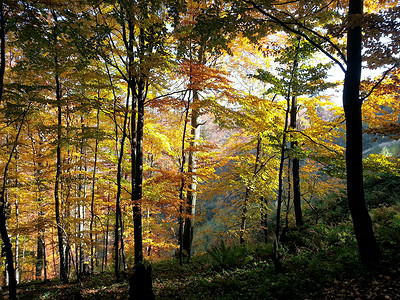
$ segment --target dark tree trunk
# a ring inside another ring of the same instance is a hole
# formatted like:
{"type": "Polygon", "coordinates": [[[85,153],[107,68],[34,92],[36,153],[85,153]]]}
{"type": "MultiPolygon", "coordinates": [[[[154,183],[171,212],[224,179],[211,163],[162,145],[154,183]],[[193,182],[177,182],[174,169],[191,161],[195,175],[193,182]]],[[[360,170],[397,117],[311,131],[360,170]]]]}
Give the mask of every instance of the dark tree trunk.
{"type": "Polygon", "coordinates": [[[23,115],[22,120],[20,125],[13,145],[11,150],[3,172],[3,179],[1,188],[0,193],[0,233],[3,243],[3,247],[6,259],[6,266],[8,278],[9,294],[9,299],[16,299],[16,287],[17,283],[15,271],[11,240],[8,234],[7,219],[7,207],[6,192],[8,176],[8,170],[14,153],[17,146],[18,141],[25,118],[26,114],[28,110],[26,110],[23,115]]]}
{"type": "Polygon", "coordinates": [[[182,267],[183,261],[184,251],[183,247],[184,225],[184,215],[183,217],[184,209],[184,192],[186,183],[185,177],[184,170],[186,162],[185,147],[185,143],[187,127],[187,122],[189,113],[190,105],[190,97],[189,99],[186,108],[184,122],[184,126],[182,135],[181,146],[181,158],[180,173],[182,177],[181,180],[181,184],[179,192],[179,197],[180,201],[179,208],[179,216],[178,221],[179,227],[178,231],[179,255],[179,262],[182,267]]]}
{"type": "Polygon", "coordinates": [[[282,266],[280,262],[279,247],[279,243],[281,223],[281,215],[283,196],[283,172],[285,156],[286,134],[285,132],[283,135],[281,147],[281,153],[279,169],[278,180],[278,191],[277,202],[276,219],[275,230],[274,249],[274,253],[273,258],[276,272],[279,273],[282,271],[282,266]]]}
{"type": "Polygon", "coordinates": [[[4,187],[1,192],[0,199],[0,232],[3,243],[3,248],[5,253],[6,261],[6,265],[8,277],[9,299],[16,299],[16,286],[17,284],[15,276],[15,272],[13,263],[14,263],[13,257],[12,246],[8,233],[6,213],[5,202],[6,204],[5,196],[5,192],[4,187]]]}
{"type": "MultiPolygon", "coordinates": [[[[292,158],[292,166],[293,188],[293,202],[295,214],[296,224],[298,226],[303,226],[303,221],[301,203],[300,179],[300,164],[298,158],[292,158]]],[[[293,96],[292,99],[291,109],[290,116],[290,125],[291,129],[296,130],[297,124],[297,112],[298,108],[297,101],[297,97],[293,96]]],[[[296,151],[298,145],[297,141],[291,141],[291,147],[292,151],[296,151]]]]}
{"type": "Polygon", "coordinates": [[[36,271],[35,269],[36,280],[38,280],[42,279],[42,273],[44,266],[44,256],[45,250],[44,237],[44,233],[41,231],[39,231],[39,235],[37,239],[37,246],[36,265],[35,263],[36,271]]]}
{"type": "Polygon", "coordinates": [[[0,55],[0,103],[1,103],[3,99],[4,84],[5,66],[6,68],[5,48],[6,28],[5,16],[4,11],[4,5],[3,0],[1,0],[0,3],[0,55]]]}
{"type": "Polygon", "coordinates": [[[152,281],[152,269],[150,264],[145,264],[142,262],[134,266],[134,271],[129,281],[130,288],[129,289],[129,299],[134,300],[138,299],[139,300],[154,300],[155,296],[153,292],[152,281]]]}
{"type": "MultiPolygon", "coordinates": [[[[57,229],[58,243],[59,247],[60,263],[60,278],[63,283],[67,283],[68,281],[66,261],[65,254],[64,236],[63,229],[61,221],[61,211],[59,195],[59,190],[61,170],[61,150],[62,128],[62,118],[61,99],[60,82],[57,73],[55,78],[56,82],[56,87],[57,109],[57,137],[56,160],[56,172],[54,192],[55,202],[55,209],[57,229]]],[[[57,57],[56,62],[57,64],[57,57]]]]}
{"type": "Polygon", "coordinates": [[[53,31],[54,47],[56,53],[54,58],[56,91],[57,117],[57,137],[56,160],[56,171],[54,191],[55,207],[55,213],[57,228],[58,244],[59,248],[60,264],[60,278],[61,282],[66,283],[68,282],[67,260],[65,256],[66,252],[65,247],[64,235],[63,231],[64,229],[61,222],[61,209],[60,205],[59,192],[61,169],[61,163],[62,165],[61,156],[62,130],[62,99],[61,86],[59,78],[57,47],[57,15],[53,12],[53,17],[55,24],[53,31]]]}
{"type": "Polygon", "coordinates": [[[134,243],[135,265],[143,262],[142,222],[142,209],[141,205],[142,195],[143,169],[143,140],[144,118],[144,108],[145,98],[144,94],[145,88],[145,83],[141,79],[138,86],[139,87],[137,101],[137,107],[138,113],[137,113],[136,136],[136,158],[135,183],[133,193],[133,201],[134,205],[133,209],[134,219],[134,243]]]}
{"type": "MultiPolygon", "coordinates": [[[[95,199],[95,186],[96,182],[97,162],[98,153],[99,131],[99,108],[97,109],[96,118],[96,135],[94,153],[94,163],[92,176],[91,195],[91,200],[90,209],[91,215],[89,228],[90,248],[90,266],[91,274],[95,274],[94,273],[95,249],[95,242],[93,236],[93,232],[95,213],[94,209],[95,209],[94,201],[95,199]]],[[[100,100],[100,96],[98,93],[98,97],[100,100]]],[[[100,105],[99,103],[96,105],[100,105]]]]}
{"type": "MultiPolygon", "coordinates": [[[[300,168],[299,159],[295,157],[292,160],[292,166],[293,188],[293,202],[295,214],[296,224],[298,226],[303,226],[303,221],[301,205],[300,177],[300,168]]],[[[299,87],[296,81],[298,71],[299,57],[301,37],[297,37],[298,44],[296,46],[292,72],[292,85],[295,85],[291,89],[293,90],[292,97],[290,115],[290,128],[295,131],[297,128],[297,117],[298,109],[297,98],[296,94],[299,87]]],[[[293,152],[297,151],[298,142],[295,140],[291,142],[291,148],[293,152]]]]}
{"type": "Polygon", "coordinates": [[[248,203],[250,192],[250,188],[248,187],[246,187],[244,200],[243,204],[242,209],[241,223],[240,230],[239,234],[240,244],[244,244],[245,242],[245,237],[244,239],[246,229],[247,217],[248,203]]]}
{"type": "MultiPolygon", "coordinates": [[[[361,108],[362,104],[359,93],[361,73],[361,65],[362,35],[361,26],[357,26],[348,28],[347,41],[347,69],[345,77],[343,96],[343,103],[346,120],[346,158],[347,180],[347,189],[348,201],[361,259],[364,264],[377,263],[380,259],[380,252],[373,232],[371,219],[365,202],[363,182],[362,149],[362,119],[361,108]]],[[[349,0],[349,18],[363,14],[363,0],[349,0]]]]}
{"type": "Polygon", "coordinates": [[[199,102],[198,92],[195,89],[193,92],[193,104],[191,119],[191,134],[192,138],[190,142],[189,149],[188,162],[189,188],[187,192],[187,204],[186,211],[187,215],[184,222],[183,243],[182,250],[186,252],[189,262],[191,255],[192,246],[194,231],[194,222],[196,206],[197,196],[197,178],[196,174],[197,163],[195,149],[200,136],[200,128],[198,122],[200,110],[198,106],[199,102]]]}
{"type": "MultiPolygon", "coordinates": [[[[124,154],[124,147],[126,136],[126,130],[128,117],[129,103],[129,91],[128,93],[124,116],[124,122],[122,130],[122,135],[120,145],[120,151],[118,156],[117,173],[117,184],[116,207],[115,221],[114,252],[114,268],[116,280],[119,281],[120,279],[120,264],[119,257],[120,241],[122,244],[122,240],[120,236],[120,230],[121,210],[120,201],[121,203],[122,181],[122,162],[124,154]]],[[[115,124],[115,131],[119,130],[117,124],[115,124]]]]}
{"type": "Polygon", "coordinates": [[[269,242],[268,233],[268,219],[267,200],[263,197],[260,198],[261,208],[261,225],[262,233],[264,240],[265,244],[269,242]]]}
{"type": "MultiPolygon", "coordinates": [[[[13,258],[12,245],[8,233],[7,223],[6,208],[6,196],[5,198],[7,180],[8,166],[12,158],[12,156],[15,146],[10,154],[9,159],[7,163],[3,173],[3,177],[2,188],[0,192],[0,233],[3,243],[3,248],[5,252],[7,267],[7,272],[9,279],[9,299],[16,299],[16,287],[17,283],[16,281],[14,265],[13,258]]],[[[4,5],[2,0],[0,3],[0,43],[1,41],[0,49],[1,53],[0,54],[0,103],[2,102],[4,87],[5,61],[5,24],[4,5]]],[[[22,128],[22,122],[21,125],[22,128]]]]}

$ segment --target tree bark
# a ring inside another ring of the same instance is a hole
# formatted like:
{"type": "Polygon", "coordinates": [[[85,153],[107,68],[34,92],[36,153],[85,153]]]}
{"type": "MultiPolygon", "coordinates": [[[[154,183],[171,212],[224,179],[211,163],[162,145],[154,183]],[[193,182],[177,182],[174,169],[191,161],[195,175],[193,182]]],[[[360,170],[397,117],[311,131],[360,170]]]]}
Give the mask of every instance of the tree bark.
{"type": "Polygon", "coordinates": [[[267,205],[267,201],[264,197],[260,197],[261,211],[261,224],[262,234],[264,239],[264,243],[266,243],[266,245],[269,241],[268,234],[268,218],[267,205]]]}
{"type": "MultiPolygon", "coordinates": [[[[129,91],[128,93],[124,116],[124,122],[122,130],[122,135],[120,145],[120,151],[118,156],[117,171],[117,186],[116,205],[115,224],[114,249],[115,253],[114,260],[114,268],[116,280],[119,281],[120,279],[120,268],[119,255],[120,233],[121,208],[120,204],[121,200],[122,182],[122,162],[124,154],[124,145],[126,137],[126,130],[128,117],[129,103],[129,91]]],[[[119,130],[117,124],[115,126],[115,130],[119,130]]]]}
{"type": "MultiPolygon", "coordinates": [[[[91,213],[89,229],[90,247],[90,266],[91,274],[94,274],[95,248],[93,234],[94,221],[95,215],[95,210],[94,212],[95,207],[94,203],[95,197],[95,187],[96,181],[97,163],[98,152],[99,132],[99,108],[97,109],[96,118],[96,135],[94,153],[94,163],[92,176],[91,189],[91,198],[90,211],[91,213]]],[[[98,98],[100,98],[99,95],[98,93],[98,98]]]]}
{"type": "Polygon", "coordinates": [[[180,173],[182,177],[181,180],[181,184],[179,194],[180,203],[179,206],[179,216],[178,221],[179,227],[178,231],[179,255],[179,260],[181,267],[183,264],[183,251],[184,251],[183,247],[184,225],[184,218],[183,214],[184,210],[184,201],[185,177],[184,170],[186,162],[185,147],[185,141],[186,137],[187,125],[188,118],[190,106],[190,95],[188,101],[186,108],[184,122],[184,126],[182,135],[181,146],[181,158],[180,173]]]}
{"type": "Polygon", "coordinates": [[[138,111],[137,113],[136,136],[136,157],[135,184],[133,192],[133,201],[134,205],[133,209],[134,225],[134,243],[135,265],[143,262],[143,249],[142,226],[142,193],[143,171],[143,140],[144,118],[144,109],[145,97],[144,93],[145,89],[145,82],[140,79],[139,85],[137,101],[137,107],[138,111]]]}
{"type": "MultiPolygon", "coordinates": [[[[302,214],[301,202],[300,179],[300,164],[299,159],[295,157],[292,160],[292,167],[293,189],[293,202],[295,214],[296,224],[299,227],[304,225],[302,214]]],[[[297,111],[298,107],[297,102],[297,97],[293,95],[292,100],[290,117],[290,127],[294,130],[296,130],[297,124],[297,111]]],[[[298,145],[297,141],[291,141],[291,147],[292,151],[296,151],[298,145]]]]}
{"type": "Polygon", "coordinates": [[[16,149],[19,137],[24,123],[25,117],[28,111],[29,107],[23,114],[21,122],[17,132],[17,134],[4,169],[3,174],[2,186],[0,192],[0,233],[3,243],[3,248],[5,253],[6,261],[6,266],[8,278],[9,294],[9,299],[16,299],[16,285],[17,285],[12,248],[11,240],[8,234],[7,219],[7,209],[6,190],[7,186],[9,165],[10,165],[13,155],[16,149]]]}
{"type": "MultiPolygon", "coordinates": [[[[189,188],[187,189],[186,210],[187,215],[184,221],[183,227],[182,248],[181,250],[186,252],[187,256],[187,260],[189,263],[192,252],[192,245],[194,233],[194,221],[196,209],[197,193],[197,180],[196,171],[197,167],[196,152],[195,148],[200,137],[200,129],[199,118],[200,114],[199,99],[199,94],[198,90],[194,89],[192,90],[193,96],[191,118],[191,140],[189,144],[188,163],[189,188]]],[[[201,44],[198,49],[197,58],[197,63],[204,65],[206,60],[205,55],[205,46],[201,44]]],[[[190,84],[193,84],[192,79],[192,69],[190,69],[190,84]]],[[[190,55],[190,60],[192,60],[191,53],[190,55]]],[[[189,101],[187,110],[189,110],[189,101]]]]}
{"type": "MultiPolygon", "coordinates": [[[[362,32],[361,25],[357,24],[348,28],[347,39],[347,70],[345,76],[343,96],[343,103],[346,120],[346,159],[347,181],[347,193],[349,206],[353,222],[354,229],[362,263],[369,265],[380,261],[380,251],[373,232],[372,224],[365,201],[363,182],[362,149],[362,117],[361,108],[362,104],[359,93],[360,86],[361,70],[362,32]]],[[[363,15],[363,0],[349,0],[349,19],[363,15]]]]}
{"type": "Polygon", "coordinates": [[[4,1],[2,0],[0,2],[0,55],[0,103],[1,103],[3,99],[4,85],[4,79],[6,63],[5,50],[6,26],[5,16],[4,9],[4,1]]]}
{"type": "MultiPolygon", "coordinates": [[[[0,192],[0,233],[3,243],[3,248],[5,252],[6,260],[6,266],[7,272],[9,279],[9,299],[16,299],[16,286],[17,284],[15,276],[15,272],[13,263],[13,259],[12,246],[8,233],[6,210],[6,196],[5,198],[7,179],[9,162],[10,164],[12,157],[16,144],[11,152],[3,173],[3,177],[2,188],[0,192]]],[[[4,86],[5,64],[5,25],[4,4],[2,0],[0,3],[0,43],[1,41],[0,49],[1,53],[0,54],[0,104],[3,99],[4,86]]],[[[18,133],[17,138],[15,144],[18,139],[18,133]]],[[[22,122],[21,125],[22,128],[22,122]]]]}
{"type": "Polygon", "coordinates": [[[200,137],[200,126],[198,122],[200,110],[198,106],[199,102],[198,92],[195,90],[193,90],[193,104],[191,118],[191,134],[192,138],[190,142],[189,148],[188,161],[188,173],[190,180],[190,187],[187,192],[187,204],[186,211],[187,215],[184,222],[183,243],[182,250],[186,252],[189,262],[191,255],[192,246],[194,231],[194,221],[196,208],[197,194],[197,178],[196,174],[197,164],[195,148],[200,137]]]}
{"type": "Polygon", "coordinates": [[[55,23],[53,31],[54,47],[56,52],[54,58],[56,91],[55,89],[56,96],[57,114],[57,136],[56,159],[56,171],[54,191],[55,207],[55,214],[56,220],[58,241],[60,261],[60,278],[61,282],[66,283],[68,282],[67,262],[65,257],[66,251],[63,228],[61,221],[61,209],[60,205],[59,192],[61,169],[61,163],[62,165],[61,156],[62,130],[62,99],[61,86],[59,78],[58,62],[57,47],[57,16],[53,11],[53,18],[55,23]]]}

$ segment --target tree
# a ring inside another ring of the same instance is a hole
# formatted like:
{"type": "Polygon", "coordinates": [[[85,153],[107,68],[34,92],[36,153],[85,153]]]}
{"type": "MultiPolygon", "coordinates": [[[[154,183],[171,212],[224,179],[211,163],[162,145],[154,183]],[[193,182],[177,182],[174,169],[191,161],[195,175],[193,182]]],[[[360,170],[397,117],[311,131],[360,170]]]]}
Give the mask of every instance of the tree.
{"type": "MultiPolygon", "coordinates": [[[[310,20],[308,24],[300,21],[305,14],[301,15],[291,12],[291,4],[288,5],[289,11],[274,9],[269,12],[268,7],[264,7],[253,1],[244,1],[273,22],[279,25],[284,29],[299,35],[308,41],[317,49],[323,53],[340,67],[345,74],[343,97],[343,102],[346,118],[346,158],[348,203],[352,214],[354,228],[359,248],[361,259],[364,264],[373,263],[379,261],[379,251],[372,228],[372,224],[365,203],[363,188],[362,161],[362,125],[361,110],[362,100],[359,94],[361,70],[361,65],[363,9],[364,4],[362,0],[350,0],[348,6],[348,21],[345,27],[347,31],[347,54],[342,53],[339,45],[335,44],[338,34],[334,32],[325,34],[318,31],[318,25],[319,19],[310,20]],[[311,22],[315,22],[315,28],[310,27],[311,22]],[[290,21],[285,20],[290,16],[290,21]]],[[[327,5],[323,3],[320,11],[323,15],[333,2],[327,5]]],[[[388,64],[387,57],[380,56],[383,65],[388,64]]],[[[329,22],[326,16],[321,18],[326,22],[322,26],[327,26],[329,22]]],[[[305,11],[310,7],[313,12],[313,6],[305,6],[305,11]]],[[[315,8],[321,4],[316,0],[315,8]]],[[[392,47],[392,52],[396,54],[396,48],[392,47]]],[[[383,21],[378,19],[375,25],[383,21]]],[[[312,19],[316,15],[311,14],[312,19]]]]}
{"type": "Polygon", "coordinates": [[[361,17],[363,13],[363,0],[350,0],[348,13],[350,24],[355,21],[354,25],[349,25],[347,36],[347,69],[345,73],[345,77],[343,95],[343,104],[346,120],[346,159],[347,181],[347,192],[349,205],[362,262],[365,264],[370,264],[378,262],[380,258],[380,252],[373,232],[371,219],[368,212],[365,201],[363,182],[362,149],[362,123],[360,91],[361,66],[362,62],[361,54],[362,50],[362,30],[361,26],[356,19],[361,17]]]}
{"type": "MultiPolygon", "coordinates": [[[[6,197],[8,180],[10,166],[12,159],[15,154],[18,143],[18,141],[29,107],[28,105],[24,110],[15,113],[6,111],[5,120],[7,127],[11,126],[14,118],[20,121],[20,124],[18,125],[14,140],[11,144],[11,147],[7,147],[8,152],[8,157],[3,168],[0,195],[0,233],[3,243],[6,260],[8,278],[9,294],[9,299],[16,299],[16,295],[17,281],[15,271],[12,246],[8,231],[7,220],[8,211],[7,195],[6,197]]],[[[12,106],[11,99],[5,98],[5,87],[4,89],[6,66],[6,35],[8,30],[10,13],[11,7],[1,0],[0,5],[0,87],[0,104],[5,107],[12,106]]],[[[20,108],[20,103],[14,106],[20,108]]],[[[9,139],[8,134],[6,140],[9,139]]]]}

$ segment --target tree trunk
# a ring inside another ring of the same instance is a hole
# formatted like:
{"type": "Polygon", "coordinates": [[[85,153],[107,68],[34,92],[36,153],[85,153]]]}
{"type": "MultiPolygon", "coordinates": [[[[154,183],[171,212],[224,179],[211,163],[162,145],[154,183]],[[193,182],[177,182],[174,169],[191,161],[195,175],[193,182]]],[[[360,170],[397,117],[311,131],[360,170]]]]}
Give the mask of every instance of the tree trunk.
{"type": "MultiPolygon", "coordinates": [[[[361,69],[362,31],[360,25],[348,28],[347,39],[347,70],[345,76],[343,96],[343,103],[346,120],[346,159],[347,181],[347,193],[349,206],[353,222],[354,229],[359,249],[361,260],[364,264],[372,264],[380,261],[380,252],[374,234],[371,221],[365,201],[363,182],[362,149],[362,119],[361,108],[362,104],[359,93],[361,73],[361,69]]],[[[349,18],[363,14],[363,0],[349,0],[349,18]]]]}
{"type": "Polygon", "coordinates": [[[15,205],[16,214],[17,232],[15,238],[15,273],[16,283],[19,284],[20,282],[20,274],[21,276],[20,267],[20,259],[19,255],[20,249],[19,250],[20,242],[19,236],[20,238],[19,231],[19,213],[18,200],[16,200],[15,205]]]}
{"type": "MultiPolygon", "coordinates": [[[[283,197],[283,172],[285,156],[286,134],[285,132],[282,137],[281,152],[279,169],[278,180],[278,193],[277,202],[276,219],[275,230],[274,249],[274,253],[273,258],[276,272],[279,273],[283,270],[280,262],[279,247],[279,243],[281,223],[281,213],[283,197]]],[[[286,127],[287,121],[285,121],[285,129],[286,127]]]]}
{"type": "MultiPolygon", "coordinates": [[[[187,215],[184,221],[183,228],[182,247],[181,252],[184,251],[187,256],[187,261],[189,262],[192,253],[192,245],[194,233],[194,221],[196,209],[197,193],[197,183],[196,168],[197,170],[196,152],[195,148],[200,137],[200,126],[199,122],[200,110],[199,92],[195,89],[192,90],[193,96],[191,118],[191,135],[192,137],[189,146],[188,162],[189,188],[187,189],[186,210],[187,215]]],[[[204,65],[206,60],[204,50],[204,45],[200,44],[198,49],[197,58],[197,63],[204,65]]],[[[190,76],[192,76],[192,69],[190,69],[190,76]]],[[[190,84],[193,84],[191,77],[190,79],[190,84]]],[[[188,111],[190,106],[188,101],[188,111]]],[[[189,60],[192,60],[191,56],[189,60]]]]}
{"type": "Polygon", "coordinates": [[[190,106],[190,96],[189,94],[188,102],[186,108],[184,122],[184,126],[182,135],[181,146],[181,156],[180,175],[182,176],[181,180],[181,184],[179,194],[180,203],[179,206],[179,217],[178,221],[179,225],[178,233],[179,253],[179,260],[181,267],[183,264],[183,260],[184,252],[183,245],[184,223],[184,215],[183,217],[184,209],[184,199],[185,181],[186,183],[185,177],[184,170],[186,162],[185,148],[185,144],[187,128],[187,124],[190,106]]]}
{"type": "MultiPolygon", "coordinates": [[[[61,222],[61,209],[60,205],[59,192],[61,169],[61,163],[62,165],[61,156],[62,130],[62,100],[61,87],[59,79],[58,60],[57,52],[54,57],[55,69],[56,96],[57,112],[57,137],[56,160],[56,171],[54,192],[55,204],[55,210],[59,251],[60,261],[60,276],[61,282],[66,283],[68,282],[67,261],[66,262],[65,252],[64,229],[61,222]]],[[[55,24],[53,33],[54,43],[54,47],[57,48],[57,17],[53,11],[53,16],[55,24]]]]}
{"type": "MultiPolygon", "coordinates": [[[[298,226],[303,226],[304,222],[303,221],[301,203],[300,178],[300,166],[299,159],[295,157],[292,160],[292,167],[293,189],[293,202],[295,214],[296,224],[298,226]]],[[[290,128],[295,131],[297,128],[297,116],[298,110],[297,97],[296,95],[297,91],[300,87],[295,83],[297,76],[298,71],[299,57],[301,37],[297,36],[297,44],[295,50],[295,55],[293,63],[292,72],[292,85],[296,85],[289,88],[293,90],[292,94],[290,114],[290,128]]],[[[290,146],[293,153],[298,150],[296,149],[298,144],[296,140],[292,141],[290,146]]]]}
{"type": "Polygon", "coordinates": [[[0,56],[0,103],[2,102],[3,98],[2,98],[4,90],[4,80],[6,64],[5,44],[6,36],[6,24],[4,10],[4,1],[2,0],[0,2],[0,56]]]}
{"type": "Polygon", "coordinates": [[[0,192],[0,233],[3,243],[3,249],[5,254],[6,260],[6,266],[8,278],[9,294],[9,299],[16,299],[16,286],[17,284],[15,272],[14,263],[11,240],[8,234],[7,219],[7,207],[6,192],[8,177],[8,172],[12,157],[16,149],[18,141],[25,118],[29,108],[24,112],[24,113],[13,145],[9,155],[8,159],[4,168],[3,175],[2,186],[0,192]]]}
{"type": "MultiPolygon", "coordinates": [[[[9,277],[9,299],[16,299],[16,285],[15,272],[13,263],[13,259],[12,246],[8,233],[6,211],[6,196],[5,198],[8,170],[8,166],[12,158],[13,151],[12,151],[3,173],[3,177],[2,188],[0,192],[0,233],[3,243],[3,248],[5,253],[6,259],[6,265],[7,273],[9,277]]],[[[0,43],[1,41],[0,49],[1,53],[0,54],[0,103],[2,102],[2,98],[4,89],[5,62],[5,37],[6,27],[4,11],[4,5],[2,0],[0,3],[0,43]]],[[[22,128],[22,122],[21,125],[22,128]]]]}
{"type": "Polygon", "coordinates": [[[36,273],[36,280],[38,280],[42,279],[42,273],[44,266],[44,258],[45,248],[44,239],[44,235],[40,230],[37,240],[37,251],[35,269],[36,267],[35,275],[36,273]]]}
{"type": "MultiPolygon", "coordinates": [[[[129,104],[129,92],[128,94],[124,116],[124,120],[122,136],[120,144],[120,151],[118,156],[117,171],[117,186],[116,205],[115,224],[114,249],[115,253],[114,260],[114,268],[116,280],[119,281],[120,279],[120,271],[119,252],[120,236],[120,232],[121,206],[120,208],[122,185],[122,163],[124,152],[124,145],[126,137],[126,129],[128,116],[129,104]]],[[[116,123],[115,129],[118,130],[118,127],[116,123]]]]}
{"type": "MultiPolygon", "coordinates": [[[[298,227],[303,226],[304,222],[303,221],[301,203],[300,178],[300,164],[298,158],[292,158],[292,167],[293,189],[293,202],[295,214],[296,224],[298,227]]],[[[297,112],[298,108],[297,101],[297,97],[293,95],[292,100],[290,116],[290,125],[291,129],[296,130],[297,126],[297,112]]],[[[291,147],[292,151],[296,151],[298,145],[297,141],[291,141],[291,147]]]]}
{"type": "MultiPolygon", "coordinates": [[[[93,236],[93,230],[95,214],[94,210],[95,208],[94,204],[95,196],[95,185],[96,181],[97,163],[98,152],[99,132],[99,108],[97,109],[96,120],[96,134],[94,154],[94,163],[92,177],[91,194],[91,198],[90,211],[91,213],[89,229],[90,247],[90,264],[91,274],[94,274],[95,246],[93,236]]],[[[98,93],[98,98],[100,98],[100,96],[98,93]]]]}
{"type": "MultiPolygon", "coordinates": [[[[110,205],[108,205],[107,213],[106,218],[107,218],[106,225],[105,239],[104,244],[105,242],[104,248],[102,260],[102,274],[104,271],[104,267],[106,267],[108,263],[108,251],[109,233],[109,221],[110,209],[110,205]]],[[[108,195],[108,203],[110,203],[110,199],[108,195]]]]}
{"type": "Polygon", "coordinates": [[[5,253],[6,261],[6,266],[8,278],[9,295],[9,299],[16,299],[16,288],[17,282],[16,282],[13,258],[12,246],[8,232],[6,216],[6,206],[5,193],[5,189],[3,188],[0,195],[0,232],[3,243],[3,248],[5,253]]]}
{"type": "Polygon", "coordinates": [[[191,256],[192,244],[193,240],[194,228],[194,221],[196,208],[197,194],[197,178],[196,174],[197,164],[196,157],[195,148],[200,137],[200,125],[198,122],[200,110],[198,106],[199,102],[198,92],[195,89],[193,92],[193,105],[191,119],[191,134],[192,138],[190,142],[189,148],[188,161],[188,173],[190,182],[190,186],[187,192],[187,205],[186,210],[187,216],[184,223],[183,242],[182,250],[186,252],[189,261],[191,256]]]}
{"type": "Polygon", "coordinates": [[[60,85],[58,75],[56,75],[56,85],[57,107],[57,117],[58,123],[57,128],[57,137],[56,160],[56,172],[54,193],[55,201],[55,209],[57,229],[58,243],[59,247],[60,263],[60,278],[63,283],[68,283],[68,278],[66,268],[66,261],[64,256],[65,252],[64,237],[63,229],[61,221],[61,211],[59,195],[59,190],[61,170],[61,150],[62,128],[62,115],[61,102],[60,85]]]}
{"type": "Polygon", "coordinates": [[[268,243],[269,242],[268,233],[268,219],[267,206],[267,202],[265,198],[263,197],[260,198],[261,210],[261,224],[262,234],[264,239],[264,243],[268,243]]]}

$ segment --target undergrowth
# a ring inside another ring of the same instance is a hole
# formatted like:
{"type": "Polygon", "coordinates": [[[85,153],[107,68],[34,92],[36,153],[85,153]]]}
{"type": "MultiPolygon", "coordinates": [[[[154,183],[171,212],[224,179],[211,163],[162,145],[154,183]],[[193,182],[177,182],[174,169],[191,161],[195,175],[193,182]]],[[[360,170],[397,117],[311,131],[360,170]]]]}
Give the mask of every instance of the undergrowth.
{"type": "MultiPolygon", "coordinates": [[[[384,253],[384,260],[389,263],[373,270],[364,268],[359,262],[357,245],[349,221],[331,226],[320,224],[288,232],[287,242],[281,245],[281,261],[283,268],[282,273],[276,273],[272,259],[273,250],[272,243],[250,244],[239,245],[222,242],[203,253],[193,257],[190,262],[180,266],[177,258],[153,263],[153,285],[157,299],[313,299],[336,299],[337,295],[342,295],[340,299],[354,299],[358,292],[360,299],[373,299],[381,297],[383,292],[389,297],[395,297],[397,289],[393,287],[399,281],[399,254],[393,241],[398,242],[399,218],[399,210],[379,207],[372,212],[376,229],[377,238],[381,245],[384,253]]],[[[18,287],[19,299],[93,299],[127,299],[129,286],[126,280],[116,284],[111,273],[90,277],[83,282],[73,282],[68,285],[62,285],[57,281],[39,284],[37,283],[18,287]]]]}

